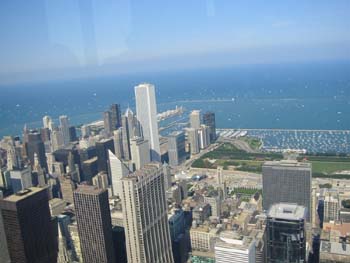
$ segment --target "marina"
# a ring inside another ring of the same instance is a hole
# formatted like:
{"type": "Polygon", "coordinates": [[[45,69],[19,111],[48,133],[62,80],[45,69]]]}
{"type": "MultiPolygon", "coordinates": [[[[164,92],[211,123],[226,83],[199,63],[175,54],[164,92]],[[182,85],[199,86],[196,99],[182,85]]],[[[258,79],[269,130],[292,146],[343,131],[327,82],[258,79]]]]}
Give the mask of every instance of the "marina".
{"type": "Polygon", "coordinates": [[[263,143],[260,150],[267,151],[274,151],[278,152],[291,151],[314,153],[337,153],[350,154],[350,130],[297,130],[275,129],[217,129],[218,136],[220,136],[233,139],[246,136],[252,137],[260,139],[263,143]]]}

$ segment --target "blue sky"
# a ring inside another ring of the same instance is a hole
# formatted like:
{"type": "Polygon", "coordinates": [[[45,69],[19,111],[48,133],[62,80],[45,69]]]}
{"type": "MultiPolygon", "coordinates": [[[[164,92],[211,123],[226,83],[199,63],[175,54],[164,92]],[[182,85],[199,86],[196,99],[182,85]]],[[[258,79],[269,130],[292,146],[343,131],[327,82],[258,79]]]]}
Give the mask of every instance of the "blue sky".
{"type": "Polygon", "coordinates": [[[312,1],[272,0],[268,1],[212,0],[92,0],[0,0],[0,82],[46,78],[61,76],[110,74],[124,72],[205,67],[252,63],[279,63],[288,61],[345,60],[350,59],[350,0],[316,0],[312,1]]]}

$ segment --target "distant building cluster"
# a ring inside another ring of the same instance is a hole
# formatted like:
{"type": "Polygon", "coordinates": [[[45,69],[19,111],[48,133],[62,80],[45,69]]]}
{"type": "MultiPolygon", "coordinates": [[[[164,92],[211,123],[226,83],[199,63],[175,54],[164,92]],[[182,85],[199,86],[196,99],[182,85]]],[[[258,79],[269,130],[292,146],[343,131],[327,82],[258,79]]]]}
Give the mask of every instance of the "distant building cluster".
{"type": "Polygon", "coordinates": [[[120,104],[113,104],[103,114],[101,121],[76,127],[70,125],[68,116],[60,116],[58,126],[50,116],[43,116],[43,127],[36,129],[23,128],[23,137],[5,136],[0,142],[0,262],[51,262],[64,263],[75,262],[98,263],[164,263],[211,262],[221,263],[334,262],[350,262],[350,187],[346,183],[334,182],[327,187],[312,179],[312,166],[308,163],[291,160],[267,161],[262,168],[262,175],[252,174],[259,183],[249,182],[249,173],[239,173],[241,184],[233,183],[231,176],[238,171],[225,170],[220,164],[214,170],[198,169],[192,174],[191,162],[218,145],[214,112],[202,113],[198,110],[190,111],[188,127],[165,136],[159,136],[158,118],[163,119],[179,111],[158,115],[154,85],[144,83],[135,87],[136,114],[128,107],[123,115],[120,104]]]}

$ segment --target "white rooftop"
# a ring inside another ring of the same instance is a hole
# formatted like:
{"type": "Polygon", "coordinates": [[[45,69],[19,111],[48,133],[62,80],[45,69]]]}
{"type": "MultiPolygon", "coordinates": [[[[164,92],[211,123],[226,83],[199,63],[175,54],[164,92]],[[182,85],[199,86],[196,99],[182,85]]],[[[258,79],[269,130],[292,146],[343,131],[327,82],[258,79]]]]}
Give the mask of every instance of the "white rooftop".
{"type": "Polygon", "coordinates": [[[306,212],[306,208],[302,206],[296,205],[298,204],[284,203],[278,203],[271,206],[268,212],[268,216],[271,217],[282,219],[293,220],[298,220],[305,217],[306,212]]]}

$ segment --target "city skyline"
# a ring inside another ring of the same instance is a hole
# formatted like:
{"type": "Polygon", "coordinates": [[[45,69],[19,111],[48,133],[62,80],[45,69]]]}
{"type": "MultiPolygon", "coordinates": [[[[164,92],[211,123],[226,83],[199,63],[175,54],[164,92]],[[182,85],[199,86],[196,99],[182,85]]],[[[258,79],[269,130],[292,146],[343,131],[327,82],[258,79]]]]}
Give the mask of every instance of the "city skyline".
{"type": "Polygon", "coordinates": [[[350,37],[349,0],[286,1],[200,0],[183,1],[85,0],[2,0],[0,7],[0,263],[281,263],[309,263],[350,262],[350,37]]]}
{"type": "MultiPolygon", "coordinates": [[[[24,126],[22,137],[4,136],[0,142],[0,198],[1,212],[0,227],[11,225],[13,217],[8,215],[8,201],[26,200],[37,192],[41,194],[42,213],[30,210],[35,206],[25,207],[31,226],[38,215],[44,216],[51,229],[59,229],[51,239],[51,262],[66,263],[79,261],[116,263],[115,259],[132,262],[188,263],[205,262],[230,262],[231,257],[237,257],[243,263],[263,263],[265,259],[277,262],[286,258],[313,258],[315,263],[320,255],[317,250],[340,246],[342,240],[347,240],[343,233],[350,221],[347,203],[350,199],[347,169],[350,165],[349,154],[338,152],[334,154],[308,151],[296,148],[264,148],[268,141],[253,130],[217,129],[215,112],[196,109],[189,111],[180,106],[157,114],[155,85],[143,83],[135,87],[136,115],[128,108],[122,115],[120,105],[114,103],[100,116],[101,120],[93,123],[86,123],[79,127],[71,125],[67,115],[60,115],[57,128],[49,115],[45,115],[36,131],[24,126]],[[328,228],[340,230],[335,239],[325,239],[321,246],[318,242],[320,230],[325,235],[328,228]],[[157,159],[150,159],[157,145],[157,159]],[[343,167],[339,172],[338,163],[343,167]]],[[[6,229],[6,236],[0,236],[0,257],[10,257],[15,263],[17,255],[13,251],[17,248],[6,229]]],[[[350,132],[344,131],[338,135],[346,139],[350,132]]],[[[330,252],[325,257],[336,258],[336,252],[330,252]]],[[[314,138],[314,133],[323,131],[308,131],[309,137],[314,138]]],[[[341,256],[350,259],[350,254],[346,250],[341,256]]],[[[293,131],[297,141],[306,142],[293,131]]],[[[41,242],[32,237],[28,241],[41,242]]],[[[321,144],[318,149],[325,150],[321,144]]],[[[36,256],[35,249],[30,252],[36,256]]]]}

